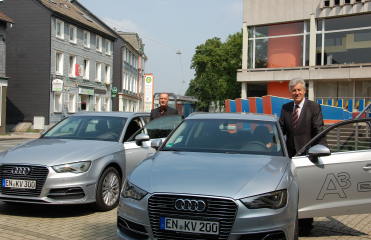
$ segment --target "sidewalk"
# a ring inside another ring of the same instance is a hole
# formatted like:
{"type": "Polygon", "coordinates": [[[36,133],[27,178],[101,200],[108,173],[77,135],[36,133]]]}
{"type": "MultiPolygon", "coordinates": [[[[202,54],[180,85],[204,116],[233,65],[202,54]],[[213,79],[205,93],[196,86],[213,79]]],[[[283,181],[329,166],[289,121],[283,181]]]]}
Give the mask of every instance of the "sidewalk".
{"type": "Polygon", "coordinates": [[[12,140],[29,139],[35,139],[40,137],[40,133],[27,133],[11,132],[13,133],[8,132],[4,135],[0,135],[0,141],[12,140]]]}

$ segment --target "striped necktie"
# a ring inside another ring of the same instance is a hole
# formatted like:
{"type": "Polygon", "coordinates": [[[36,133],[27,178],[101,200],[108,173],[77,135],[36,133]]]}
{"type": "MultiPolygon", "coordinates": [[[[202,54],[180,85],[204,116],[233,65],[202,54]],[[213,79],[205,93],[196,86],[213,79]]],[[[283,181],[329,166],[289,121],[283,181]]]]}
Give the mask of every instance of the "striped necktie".
{"type": "Polygon", "coordinates": [[[293,120],[294,130],[296,130],[296,128],[298,121],[299,116],[299,112],[298,110],[299,106],[295,104],[295,109],[293,115],[293,120]]]}

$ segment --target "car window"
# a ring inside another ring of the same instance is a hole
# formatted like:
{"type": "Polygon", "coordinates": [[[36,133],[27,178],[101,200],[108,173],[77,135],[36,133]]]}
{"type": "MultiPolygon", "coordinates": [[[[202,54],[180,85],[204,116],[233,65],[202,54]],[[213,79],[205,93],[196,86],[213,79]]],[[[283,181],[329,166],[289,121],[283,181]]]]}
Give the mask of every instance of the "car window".
{"type": "Polygon", "coordinates": [[[150,122],[150,116],[143,116],[144,120],[146,124],[150,122]]]}
{"type": "Polygon", "coordinates": [[[318,139],[325,135],[327,140],[327,145],[332,153],[339,152],[345,152],[363,150],[367,150],[371,149],[370,118],[365,118],[363,119],[353,119],[344,121],[331,125],[327,125],[323,131],[318,135],[311,140],[304,148],[299,151],[297,155],[305,155],[308,149],[313,145],[312,142],[314,142],[318,139]]]}
{"type": "Polygon", "coordinates": [[[121,134],[124,125],[126,121],[126,118],[118,117],[94,116],[77,116],[72,116],[64,120],[59,123],[45,134],[41,137],[46,138],[68,139],[89,140],[114,141],[118,141],[118,139],[121,134]]]}
{"type": "Polygon", "coordinates": [[[144,133],[149,135],[150,139],[160,138],[164,138],[168,136],[172,131],[174,129],[179,125],[183,119],[183,116],[179,115],[174,115],[170,116],[158,118],[152,121],[130,138],[129,141],[133,141],[136,135],[141,134],[139,133],[144,133]]]}
{"type": "Polygon", "coordinates": [[[142,121],[141,121],[140,117],[136,117],[131,120],[126,130],[125,136],[124,137],[123,142],[125,142],[136,132],[143,127],[142,121]]]}
{"type": "Polygon", "coordinates": [[[226,119],[191,119],[183,122],[172,135],[166,143],[164,148],[161,150],[193,151],[200,152],[214,152],[231,153],[256,154],[278,156],[283,156],[282,146],[276,122],[226,119]]]}

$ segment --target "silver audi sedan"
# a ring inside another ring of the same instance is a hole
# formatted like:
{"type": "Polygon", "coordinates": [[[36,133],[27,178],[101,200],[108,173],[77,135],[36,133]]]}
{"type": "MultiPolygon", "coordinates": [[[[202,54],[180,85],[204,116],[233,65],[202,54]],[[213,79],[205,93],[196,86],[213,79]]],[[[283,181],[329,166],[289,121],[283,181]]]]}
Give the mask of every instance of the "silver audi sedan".
{"type": "Polygon", "coordinates": [[[276,116],[258,114],[217,113],[213,114],[194,114],[184,120],[166,139],[154,140],[150,145],[158,151],[137,165],[125,180],[119,203],[117,227],[119,236],[124,239],[206,239],[226,239],[233,240],[256,239],[298,239],[298,218],[306,218],[323,216],[370,212],[371,182],[370,133],[366,125],[371,119],[359,119],[340,122],[329,127],[313,139],[292,160],[288,156],[285,142],[276,116]],[[314,144],[320,137],[334,132],[335,140],[329,139],[329,147],[314,144]],[[348,136],[336,139],[338,130],[348,136]],[[350,128],[345,130],[345,124],[350,128]]]}
{"type": "Polygon", "coordinates": [[[150,147],[151,140],[164,138],[182,121],[182,116],[175,116],[155,120],[145,125],[149,119],[149,113],[125,113],[121,112],[91,113],[85,112],[68,117],[57,124],[38,139],[25,143],[0,153],[0,177],[2,185],[0,187],[0,199],[7,202],[21,202],[45,204],[79,204],[92,203],[93,207],[100,211],[106,211],[115,208],[118,204],[120,192],[123,180],[132,169],[142,160],[155,153],[155,149],[150,147]],[[137,131],[151,132],[144,137],[139,136],[132,140],[130,138],[137,131]]]}

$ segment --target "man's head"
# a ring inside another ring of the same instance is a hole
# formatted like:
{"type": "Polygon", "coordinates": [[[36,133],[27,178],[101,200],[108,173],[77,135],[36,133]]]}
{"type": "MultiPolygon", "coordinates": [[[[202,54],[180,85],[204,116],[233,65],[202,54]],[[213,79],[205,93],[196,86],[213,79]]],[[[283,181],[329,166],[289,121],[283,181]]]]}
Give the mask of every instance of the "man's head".
{"type": "Polygon", "coordinates": [[[303,79],[299,78],[295,78],[290,81],[289,86],[290,92],[295,103],[296,104],[300,104],[304,98],[305,97],[306,89],[305,83],[303,79]]]}
{"type": "Polygon", "coordinates": [[[169,95],[166,93],[161,93],[159,99],[160,107],[163,108],[167,107],[167,105],[169,101],[169,95]]]}

